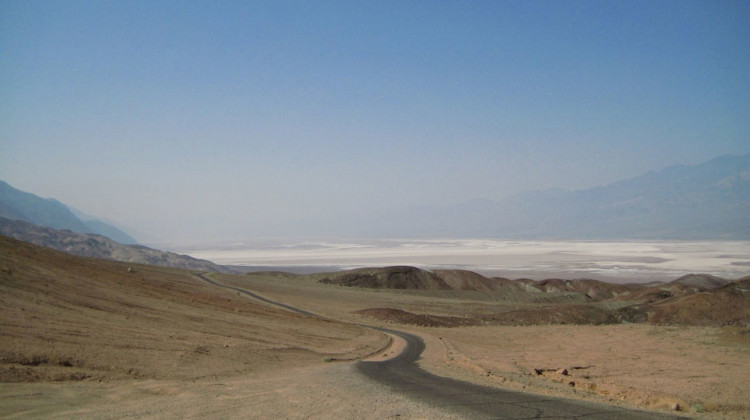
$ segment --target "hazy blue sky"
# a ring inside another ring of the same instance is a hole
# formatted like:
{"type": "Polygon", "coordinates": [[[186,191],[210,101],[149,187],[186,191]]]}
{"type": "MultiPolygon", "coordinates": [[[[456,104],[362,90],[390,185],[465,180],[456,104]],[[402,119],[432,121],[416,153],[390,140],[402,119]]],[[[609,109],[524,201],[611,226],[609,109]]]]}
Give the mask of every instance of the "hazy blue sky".
{"type": "Polygon", "coordinates": [[[474,198],[500,199],[518,191],[556,187],[581,190],[675,164],[695,164],[727,153],[750,154],[750,1],[298,1],[238,2],[136,1],[0,1],[0,178],[16,187],[46,197],[54,197],[86,212],[120,222],[156,239],[171,240],[253,236],[263,225],[309,216],[425,204],[451,203],[474,198]]]}

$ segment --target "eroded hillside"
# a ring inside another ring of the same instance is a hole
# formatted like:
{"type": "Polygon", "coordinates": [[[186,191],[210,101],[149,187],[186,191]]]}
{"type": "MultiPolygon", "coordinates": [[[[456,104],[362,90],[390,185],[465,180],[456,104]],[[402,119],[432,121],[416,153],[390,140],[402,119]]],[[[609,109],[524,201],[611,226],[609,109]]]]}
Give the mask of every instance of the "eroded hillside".
{"type": "Polygon", "coordinates": [[[182,379],[234,375],[313,361],[318,364],[323,358],[356,358],[367,354],[384,345],[386,339],[380,334],[354,326],[303,316],[260,304],[234,292],[205,284],[187,271],[77,257],[0,236],[0,338],[3,344],[0,354],[0,382],[19,382],[57,380],[182,379]]]}
{"type": "Polygon", "coordinates": [[[432,291],[434,296],[470,299],[481,296],[499,301],[516,302],[517,306],[487,307],[468,313],[461,317],[422,312],[416,313],[397,307],[375,307],[358,310],[358,314],[385,321],[425,326],[515,325],[648,323],[661,325],[750,326],[750,285],[746,278],[734,282],[709,275],[688,275],[667,283],[621,285],[586,279],[574,280],[551,279],[539,280],[524,279],[488,278],[474,272],[461,270],[438,270],[431,272],[412,267],[386,267],[361,269],[336,273],[307,276],[321,283],[358,288],[432,291]]]}

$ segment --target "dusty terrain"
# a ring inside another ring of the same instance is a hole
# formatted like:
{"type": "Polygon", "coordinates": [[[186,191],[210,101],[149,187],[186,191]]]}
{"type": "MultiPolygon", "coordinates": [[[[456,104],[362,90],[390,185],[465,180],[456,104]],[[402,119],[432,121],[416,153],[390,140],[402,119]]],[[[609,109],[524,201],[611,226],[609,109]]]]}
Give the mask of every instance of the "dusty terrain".
{"type": "Polygon", "coordinates": [[[431,369],[448,374],[455,370],[470,369],[477,375],[500,386],[648,408],[666,410],[679,406],[681,412],[692,416],[711,418],[747,418],[749,411],[747,400],[750,383],[750,339],[747,329],[732,328],[664,327],[641,325],[618,325],[614,326],[546,326],[443,328],[424,332],[443,345],[443,353],[426,359],[431,369]],[[449,360],[447,364],[439,362],[440,357],[449,360]]]}
{"type": "Polygon", "coordinates": [[[19,418],[123,417],[203,417],[208,414],[262,417],[262,413],[286,413],[290,418],[339,407],[342,394],[337,392],[346,368],[325,360],[362,358],[387,345],[389,338],[368,329],[298,315],[263,305],[229,291],[204,284],[185,271],[80,258],[0,237],[0,340],[0,417],[19,418]]]}
{"type": "MultiPolygon", "coordinates": [[[[671,326],[644,324],[580,325],[501,325],[489,321],[499,313],[563,307],[588,304],[603,310],[614,310],[634,302],[616,299],[600,288],[601,299],[591,303],[580,291],[559,289],[565,284],[533,282],[523,287],[547,287],[551,290],[529,293],[505,282],[488,282],[456,271],[440,277],[447,287],[419,289],[375,289],[320,283],[328,275],[298,276],[281,273],[243,275],[211,274],[211,278],[329,317],[329,321],[298,315],[264,305],[231,291],[206,284],[187,271],[79,258],[0,237],[0,340],[0,418],[200,418],[211,417],[234,418],[446,418],[443,413],[358,375],[348,360],[393,354],[388,336],[348,324],[353,321],[401,329],[421,335],[428,346],[419,365],[431,372],[483,384],[665,411],[679,407],[680,414],[700,418],[748,418],[750,414],[750,330],[746,325],[712,326],[671,326]],[[473,325],[425,327],[399,316],[385,321],[361,311],[376,308],[398,309],[421,319],[470,319],[473,325]]],[[[668,285],[673,296],[658,299],[684,309],[680,299],[714,299],[739,305],[735,312],[748,310],[737,286],[723,294],[704,291],[680,295],[680,291],[695,284],[668,285]]],[[[436,284],[431,276],[417,275],[428,284],[436,284]]],[[[712,280],[691,278],[683,283],[712,280]]],[[[734,322],[736,316],[714,322],[734,322]]],[[[685,318],[672,317],[669,324],[685,318]]]]}
{"type": "MultiPolygon", "coordinates": [[[[538,393],[584,399],[660,411],[671,411],[678,406],[680,414],[698,418],[741,419],[750,417],[750,329],[747,325],[705,326],[706,312],[690,311],[681,319],[697,325],[612,324],[608,325],[548,325],[545,316],[551,309],[565,308],[559,303],[568,301],[576,308],[580,299],[556,282],[533,282],[549,289],[549,293],[529,295],[497,288],[501,293],[448,290],[394,290],[322,285],[318,281],[331,275],[298,276],[279,273],[247,274],[244,278],[226,277],[226,282],[245,285],[277,299],[306,307],[316,312],[345,320],[375,323],[416,333],[424,338],[428,346],[420,364],[429,371],[474,382],[538,393]],[[514,312],[542,313],[533,319],[538,325],[490,325],[487,314],[514,312]],[[370,312],[383,307],[399,309],[384,312],[387,316],[373,318],[370,312]],[[481,325],[466,326],[476,318],[482,320],[481,325]]],[[[669,284],[663,284],[657,289],[673,296],[657,300],[669,313],[683,301],[702,301],[729,293],[729,299],[720,301],[740,306],[715,307],[722,316],[711,320],[719,325],[750,310],[746,297],[737,298],[737,285],[743,286],[747,281],[706,285],[715,280],[705,276],[687,276],[669,284]],[[704,286],[715,287],[714,293],[702,292],[704,286]]],[[[642,293],[632,293],[634,299],[651,299],[655,290],[645,287],[642,293]]],[[[615,296],[612,301],[593,302],[604,307],[617,307],[623,303],[615,296]]],[[[482,286],[482,281],[471,275],[462,285],[482,286]]],[[[603,297],[613,297],[599,290],[603,297]]],[[[579,287],[570,281],[569,287],[579,287]]],[[[616,284],[613,289],[623,291],[616,284]]]]}

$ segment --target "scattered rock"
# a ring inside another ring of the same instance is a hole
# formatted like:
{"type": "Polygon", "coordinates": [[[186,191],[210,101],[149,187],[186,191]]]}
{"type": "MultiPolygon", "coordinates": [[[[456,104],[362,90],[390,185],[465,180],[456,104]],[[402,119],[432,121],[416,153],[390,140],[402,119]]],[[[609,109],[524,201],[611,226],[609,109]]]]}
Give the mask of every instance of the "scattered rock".
{"type": "Polygon", "coordinates": [[[567,376],[569,374],[567,369],[563,368],[559,369],[555,372],[561,375],[567,376]]]}

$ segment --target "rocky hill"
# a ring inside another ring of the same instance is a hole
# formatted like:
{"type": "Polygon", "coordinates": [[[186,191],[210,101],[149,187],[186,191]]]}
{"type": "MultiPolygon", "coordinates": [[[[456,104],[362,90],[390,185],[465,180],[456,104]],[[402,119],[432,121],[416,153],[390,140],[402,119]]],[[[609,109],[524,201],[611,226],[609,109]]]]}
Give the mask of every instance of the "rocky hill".
{"type": "Polygon", "coordinates": [[[380,268],[364,268],[334,273],[310,275],[321,283],[344,286],[380,289],[443,290],[486,292],[523,292],[535,294],[546,293],[577,293],[583,295],[588,299],[602,300],[632,293],[633,289],[641,289],[636,286],[631,287],[588,279],[572,280],[549,279],[543,280],[524,279],[514,280],[496,277],[486,277],[468,270],[439,270],[429,271],[407,266],[397,266],[380,268]]]}
{"type": "Polygon", "coordinates": [[[127,245],[121,244],[101,235],[79,233],[68,230],[58,230],[47,227],[35,225],[27,222],[0,217],[0,234],[16,239],[32,243],[41,246],[51,248],[73,255],[97,258],[142,264],[146,264],[200,271],[218,272],[228,270],[212,262],[170,252],[165,252],[138,245],[127,245]]]}
{"type": "Polygon", "coordinates": [[[649,305],[643,309],[649,313],[649,322],[657,324],[682,325],[702,325],[706,326],[721,325],[731,325],[746,326],[750,325],[750,279],[742,279],[706,291],[665,300],[649,305]]]}
{"type": "Polygon", "coordinates": [[[446,290],[451,288],[443,279],[430,272],[413,267],[403,266],[394,266],[396,267],[358,269],[340,273],[331,274],[318,281],[321,283],[353,287],[357,287],[378,289],[382,288],[389,289],[416,289],[427,290],[431,289],[446,290]]]}
{"type": "Polygon", "coordinates": [[[510,325],[652,323],[650,324],[717,326],[731,325],[750,326],[750,277],[732,281],[709,275],[695,274],[687,275],[668,283],[621,285],[586,279],[573,280],[549,279],[544,280],[491,278],[466,270],[437,270],[432,272],[412,267],[395,267],[359,269],[336,273],[306,276],[324,284],[361,288],[436,291],[452,296],[458,293],[478,293],[499,300],[512,301],[516,309],[493,311],[489,308],[485,314],[462,317],[412,313],[399,308],[369,308],[356,313],[385,321],[426,326],[510,325]]]}
{"type": "Polygon", "coordinates": [[[87,217],[82,219],[75,215],[73,211],[65,205],[54,199],[44,199],[33,194],[18,190],[0,180],[0,216],[13,220],[19,220],[56,229],[65,229],[80,233],[91,233],[105,236],[117,242],[125,244],[137,244],[136,240],[121,230],[109,224],[94,218],[87,217]]]}
{"type": "Polygon", "coordinates": [[[704,274],[688,274],[673,281],[670,283],[698,287],[706,290],[711,289],[728,284],[730,281],[715,276],[704,274]]]}

